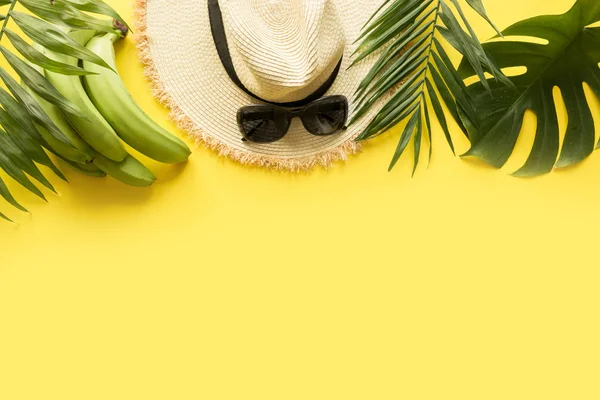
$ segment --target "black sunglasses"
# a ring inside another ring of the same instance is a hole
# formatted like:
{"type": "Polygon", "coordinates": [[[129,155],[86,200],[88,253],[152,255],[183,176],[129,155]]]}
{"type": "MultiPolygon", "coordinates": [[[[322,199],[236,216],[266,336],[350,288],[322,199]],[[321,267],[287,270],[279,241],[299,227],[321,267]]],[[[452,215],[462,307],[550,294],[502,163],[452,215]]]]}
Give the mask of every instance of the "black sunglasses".
{"type": "Polygon", "coordinates": [[[243,140],[255,143],[272,143],[282,139],[287,134],[293,118],[299,117],[308,132],[317,136],[327,136],[335,134],[345,129],[348,116],[348,99],[343,96],[331,96],[319,99],[298,110],[290,110],[274,105],[257,105],[244,107],[239,110],[237,114],[238,125],[243,136],[243,140]]]}

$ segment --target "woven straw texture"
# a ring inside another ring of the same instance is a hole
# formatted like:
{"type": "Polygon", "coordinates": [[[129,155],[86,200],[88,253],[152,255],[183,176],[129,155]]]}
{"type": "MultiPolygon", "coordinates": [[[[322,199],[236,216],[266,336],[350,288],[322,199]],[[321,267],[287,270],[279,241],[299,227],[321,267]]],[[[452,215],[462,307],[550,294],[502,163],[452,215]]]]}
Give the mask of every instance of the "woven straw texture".
{"type": "MultiPolygon", "coordinates": [[[[242,163],[292,171],[309,170],[318,165],[326,167],[359,151],[360,145],[355,140],[372,118],[377,108],[342,133],[328,137],[319,137],[308,134],[298,119],[294,120],[286,137],[281,141],[270,144],[255,144],[243,142],[236,121],[238,108],[258,103],[232,83],[221,63],[212,38],[207,0],[137,0],[136,36],[139,51],[156,98],[170,109],[173,122],[191,137],[224,155],[242,163]]],[[[344,95],[351,99],[361,81],[373,64],[374,56],[349,69],[357,38],[362,27],[381,3],[373,0],[220,0],[227,32],[233,61],[242,82],[256,94],[272,101],[291,101],[305,97],[317,88],[328,78],[343,52],[343,67],[327,95],[344,95]]],[[[351,101],[350,112],[354,109],[351,101]]]]}

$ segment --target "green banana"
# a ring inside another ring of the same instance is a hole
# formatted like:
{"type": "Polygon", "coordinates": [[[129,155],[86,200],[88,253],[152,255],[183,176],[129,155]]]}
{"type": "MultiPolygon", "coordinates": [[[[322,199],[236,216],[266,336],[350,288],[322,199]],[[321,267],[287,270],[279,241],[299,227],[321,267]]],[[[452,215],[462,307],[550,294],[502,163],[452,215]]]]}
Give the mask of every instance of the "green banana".
{"type": "Polygon", "coordinates": [[[96,155],[93,162],[95,166],[117,180],[130,186],[143,187],[151,186],[156,179],[153,173],[141,163],[132,156],[128,156],[122,162],[115,162],[100,155],[96,155]]]}
{"type": "Polygon", "coordinates": [[[66,145],[52,136],[44,127],[36,123],[35,125],[37,130],[47,143],[52,151],[68,160],[79,163],[88,163],[92,161],[93,151],[86,142],[82,140],[80,136],[76,133],[66,120],[63,113],[58,108],[42,99],[30,91],[30,93],[39,104],[48,116],[70,141],[74,146],[66,145]]]}
{"type": "Polygon", "coordinates": [[[93,164],[92,163],[84,164],[71,161],[61,157],[63,161],[69,165],[73,169],[83,174],[93,177],[97,177],[101,178],[107,176],[106,172],[103,171],[93,164]]]}
{"type": "MultiPolygon", "coordinates": [[[[113,127],[124,141],[139,152],[157,161],[172,164],[184,162],[189,158],[191,151],[184,142],[158,125],[143,111],[130,94],[120,76],[109,69],[84,61],[83,68],[89,72],[95,73],[98,75],[86,75],[83,79],[89,96],[96,107],[104,117],[113,127]]],[[[120,37],[115,34],[107,34],[93,38],[89,41],[86,47],[106,61],[116,72],[117,69],[113,44],[120,37]]]]}
{"type": "MultiPolygon", "coordinates": [[[[72,145],[70,146],[57,139],[47,131],[48,130],[36,123],[35,127],[53,152],[67,160],[79,163],[86,163],[91,162],[93,153],[92,149],[87,144],[72,128],[66,120],[63,114],[59,108],[48,102],[40,97],[26,85],[22,84],[23,88],[36,100],[43,110],[54,123],[70,141],[72,145]]],[[[44,70],[40,67],[32,63],[28,64],[42,74],[44,74],[44,70]]]]}
{"type": "MultiPolygon", "coordinates": [[[[115,161],[122,161],[127,157],[127,153],[115,131],[96,108],[86,93],[79,76],[68,76],[46,70],[46,77],[62,95],[78,106],[87,118],[80,118],[70,115],[65,115],[70,124],[74,127],[82,138],[96,151],[106,157],[115,161]]],[[[50,58],[74,66],[78,64],[78,59],[44,49],[44,53],[50,58]]],[[[73,31],[68,34],[83,46],[95,35],[95,31],[73,31]]]]}

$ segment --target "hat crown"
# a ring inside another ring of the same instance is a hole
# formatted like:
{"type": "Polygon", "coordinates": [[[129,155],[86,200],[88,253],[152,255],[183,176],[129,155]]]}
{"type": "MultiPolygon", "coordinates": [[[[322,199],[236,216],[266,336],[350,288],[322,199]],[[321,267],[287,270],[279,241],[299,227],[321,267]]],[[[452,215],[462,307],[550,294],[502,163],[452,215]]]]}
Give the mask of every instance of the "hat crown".
{"type": "Polygon", "coordinates": [[[323,85],[334,72],[343,54],[345,42],[344,33],[334,2],[330,0],[220,0],[223,17],[233,63],[237,74],[244,85],[259,97],[272,102],[294,102],[308,97],[323,85]]]}

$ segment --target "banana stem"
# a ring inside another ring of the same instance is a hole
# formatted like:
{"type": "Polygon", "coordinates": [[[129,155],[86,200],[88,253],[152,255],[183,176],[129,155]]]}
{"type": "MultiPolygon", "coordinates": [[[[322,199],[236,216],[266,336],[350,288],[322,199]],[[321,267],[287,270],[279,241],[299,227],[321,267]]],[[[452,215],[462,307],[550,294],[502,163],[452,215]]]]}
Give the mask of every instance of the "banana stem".
{"type": "Polygon", "coordinates": [[[113,22],[113,28],[119,31],[122,35],[122,37],[126,37],[129,31],[129,30],[126,25],[125,25],[120,21],[116,19],[114,19],[113,22]]]}
{"type": "Polygon", "coordinates": [[[112,44],[115,44],[121,37],[118,36],[120,35],[109,33],[107,35],[112,44]]]}
{"type": "Polygon", "coordinates": [[[0,32],[0,40],[1,40],[4,34],[5,29],[7,26],[8,22],[10,18],[10,12],[15,8],[17,1],[18,0],[12,0],[12,2],[6,15],[1,29],[0,32]]]}

